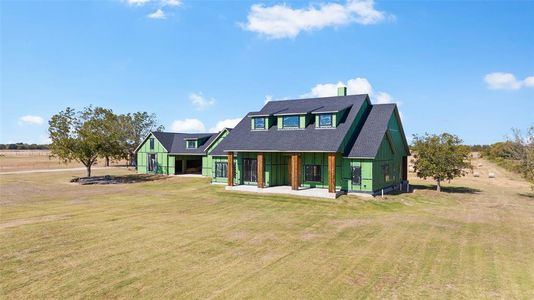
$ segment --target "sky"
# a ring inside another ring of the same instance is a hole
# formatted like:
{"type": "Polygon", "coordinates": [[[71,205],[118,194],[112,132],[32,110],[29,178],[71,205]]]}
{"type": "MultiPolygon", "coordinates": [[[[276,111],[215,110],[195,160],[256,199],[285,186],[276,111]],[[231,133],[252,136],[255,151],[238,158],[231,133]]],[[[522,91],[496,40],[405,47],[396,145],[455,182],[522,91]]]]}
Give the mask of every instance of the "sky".
{"type": "Polygon", "coordinates": [[[247,112],[260,110],[266,101],[335,95],[337,86],[347,86],[349,94],[369,93],[373,103],[397,103],[408,139],[414,134],[450,132],[459,135],[467,144],[487,144],[502,140],[515,128],[525,129],[534,122],[534,1],[296,1],[194,1],[182,0],[66,1],[2,1],[0,7],[0,142],[48,143],[47,129],[49,117],[68,107],[79,109],[89,105],[111,108],[116,113],[143,111],[155,113],[167,131],[194,132],[211,132],[235,125],[247,112]]]}

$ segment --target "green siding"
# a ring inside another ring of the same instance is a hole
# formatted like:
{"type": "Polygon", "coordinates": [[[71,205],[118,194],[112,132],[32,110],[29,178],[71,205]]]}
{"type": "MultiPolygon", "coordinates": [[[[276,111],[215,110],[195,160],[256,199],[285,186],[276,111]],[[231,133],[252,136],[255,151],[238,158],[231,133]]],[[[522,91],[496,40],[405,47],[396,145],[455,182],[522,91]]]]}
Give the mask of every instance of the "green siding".
{"type": "Polygon", "coordinates": [[[156,138],[152,135],[150,135],[143,144],[142,144],[137,153],[138,163],[138,173],[146,173],[169,174],[174,174],[174,160],[170,166],[169,157],[167,151],[156,138]],[[155,172],[147,172],[147,166],[148,154],[156,154],[157,167],[155,172]],[[154,149],[150,149],[150,139],[154,137],[154,149]]]}
{"type": "Polygon", "coordinates": [[[390,145],[388,134],[384,135],[384,136],[377,154],[373,162],[373,172],[374,176],[373,187],[374,192],[384,188],[401,183],[402,161],[402,157],[407,155],[407,153],[400,130],[399,120],[397,118],[396,114],[393,113],[388,123],[388,129],[389,135],[393,149],[390,145]],[[389,171],[389,180],[387,180],[382,167],[387,164],[389,171]]]}
{"type": "Polygon", "coordinates": [[[353,159],[343,158],[342,177],[342,190],[350,191],[373,192],[373,164],[372,160],[360,159],[353,159]],[[361,184],[357,185],[352,185],[352,167],[361,167],[361,184]]]}

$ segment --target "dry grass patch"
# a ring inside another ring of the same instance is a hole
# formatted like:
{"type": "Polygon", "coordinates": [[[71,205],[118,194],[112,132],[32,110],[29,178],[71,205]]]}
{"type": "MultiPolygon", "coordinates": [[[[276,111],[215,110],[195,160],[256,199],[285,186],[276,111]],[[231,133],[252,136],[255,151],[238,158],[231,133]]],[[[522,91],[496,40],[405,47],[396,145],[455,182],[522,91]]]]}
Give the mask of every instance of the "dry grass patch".
{"type": "MultiPolygon", "coordinates": [[[[493,179],[469,177],[453,181],[447,193],[439,194],[429,189],[431,182],[411,178],[413,183],[420,187],[417,192],[370,199],[346,196],[333,200],[321,200],[269,195],[226,192],[222,186],[212,185],[204,178],[171,177],[126,184],[84,186],[68,183],[70,177],[84,175],[82,171],[66,173],[1,175],[0,180],[1,206],[0,225],[0,297],[9,299],[36,298],[352,298],[534,298],[534,201],[528,195],[528,185],[512,174],[493,179]]],[[[117,176],[132,174],[122,170],[105,171],[117,176]]]]}

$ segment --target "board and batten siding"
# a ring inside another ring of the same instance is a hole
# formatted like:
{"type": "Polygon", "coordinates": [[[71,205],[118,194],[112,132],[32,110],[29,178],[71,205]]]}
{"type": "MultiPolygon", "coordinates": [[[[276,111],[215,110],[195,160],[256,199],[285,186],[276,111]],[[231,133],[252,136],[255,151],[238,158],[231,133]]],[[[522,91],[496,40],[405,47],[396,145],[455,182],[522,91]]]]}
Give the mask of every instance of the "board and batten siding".
{"type": "Polygon", "coordinates": [[[174,174],[174,166],[175,158],[168,155],[167,151],[154,135],[151,134],[145,141],[142,145],[138,150],[137,155],[137,169],[138,173],[144,174],[148,173],[165,174],[174,174]],[[147,172],[148,154],[156,154],[157,166],[155,172],[147,172]],[[150,139],[154,137],[154,149],[150,149],[150,139]]]}

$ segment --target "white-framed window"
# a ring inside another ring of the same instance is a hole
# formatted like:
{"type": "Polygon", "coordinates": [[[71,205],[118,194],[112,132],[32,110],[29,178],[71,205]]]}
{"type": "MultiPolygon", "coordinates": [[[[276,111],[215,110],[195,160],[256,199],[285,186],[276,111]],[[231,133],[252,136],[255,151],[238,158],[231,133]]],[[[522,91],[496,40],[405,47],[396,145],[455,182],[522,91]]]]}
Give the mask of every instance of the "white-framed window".
{"type": "Polygon", "coordinates": [[[319,117],[319,127],[324,128],[328,128],[333,127],[333,115],[331,114],[320,114],[319,117]]]}
{"type": "Polygon", "coordinates": [[[191,149],[197,148],[197,144],[195,140],[187,140],[186,143],[186,148],[191,149]]]}
{"type": "Polygon", "coordinates": [[[258,118],[253,118],[254,125],[254,129],[258,129],[258,130],[262,129],[266,129],[265,118],[263,117],[256,117],[258,118]]]}
{"type": "Polygon", "coordinates": [[[300,116],[296,115],[291,115],[293,116],[283,116],[282,119],[282,127],[285,128],[299,128],[300,126],[300,116]]]}

